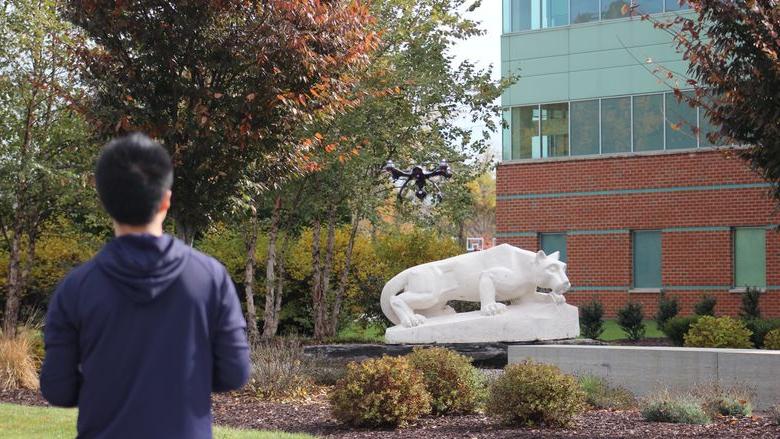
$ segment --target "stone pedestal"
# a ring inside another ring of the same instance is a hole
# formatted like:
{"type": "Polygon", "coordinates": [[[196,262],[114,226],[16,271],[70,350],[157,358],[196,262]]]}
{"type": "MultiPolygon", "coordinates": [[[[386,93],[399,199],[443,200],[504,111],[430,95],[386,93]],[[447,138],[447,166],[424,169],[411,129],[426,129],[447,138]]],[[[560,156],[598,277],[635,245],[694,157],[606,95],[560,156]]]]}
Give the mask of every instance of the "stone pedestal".
{"type": "Polygon", "coordinates": [[[524,303],[520,305],[509,305],[506,311],[496,316],[484,316],[478,311],[429,318],[422,325],[408,328],[399,325],[386,329],[385,342],[389,344],[465,343],[522,342],[565,339],[578,337],[580,333],[577,307],[566,304],[544,303],[524,303]]]}

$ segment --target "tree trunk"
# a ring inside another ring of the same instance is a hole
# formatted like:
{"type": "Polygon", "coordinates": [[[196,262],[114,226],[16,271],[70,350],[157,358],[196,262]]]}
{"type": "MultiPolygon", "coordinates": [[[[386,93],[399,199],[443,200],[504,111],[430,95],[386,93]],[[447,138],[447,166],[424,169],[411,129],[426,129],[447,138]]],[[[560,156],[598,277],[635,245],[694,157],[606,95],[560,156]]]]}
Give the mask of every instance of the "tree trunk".
{"type": "Polygon", "coordinates": [[[340,310],[347,286],[351,267],[351,262],[353,250],[360,219],[357,213],[353,215],[353,220],[347,245],[345,252],[345,264],[338,283],[336,291],[330,319],[330,325],[329,330],[330,336],[336,336],[340,314],[340,310]]]}
{"type": "Polygon", "coordinates": [[[174,217],[175,233],[176,237],[184,242],[191,247],[193,246],[194,242],[195,232],[194,228],[190,225],[174,217]]]}
{"type": "Polygon", "coordinates": [[[21,291],[22,284],[20,263],[21,261],[21,242],[22,228],[21,221],[17,213],[13,229],[9,254],[7,292],[4,314],[3,327],[3,335],[8,338],[15,338],[18,321],[21,291]]]}
{"type": "Polygon", "coordinates": [[[257,325],[256,311],[254,301],[254,297],[255,263],[255,255],[258,231],[257,211],[253,208],[249,223],[249,230],[246,239],[246,248],[247,254],[246,258],[244,286],[245,288],[246,310],[247,336],[252,347],[259,337],[257,325]]]}
{"type": "Polygon", "coordinates": [[[280,294],[277,288],[276,277],[277,270],[276,266],[277,262],[277,258],[276,243],[279,229],[279,225],[281,214],[281,195],[276,196],[269,234],[268,252],[266,268],[266,294],[265,301],[263,331],[262,335],[263,339],[269,339],[273,337],[276,331],[278,315],[275,311],[276,295],[280,294]]]}
{"type": "Polygon", "coordinates": [[[312,294],[314,329],[314,338],[318,340],[323,339],[325,335],[324,326],[324,309],[325,305],[324,300],[320,263],[320,245],[321,223],[319,218],[315,216],[312,227],[312,294]]]}
{"type": "Polygon", "coordinates": [[[319,332],[325,336],[330,335],[329,322],[329,313],[330,279],[333,263],[335,240],[336,210],[334,205],[328,210],[327,223],[326,252],[324,263],[320,272],[321,276],[320,286],[322,293],[322,306],[319,310],[321,315],[318,320],[322,326],[318,331],[316,327],[314,332],[319,332]]]}

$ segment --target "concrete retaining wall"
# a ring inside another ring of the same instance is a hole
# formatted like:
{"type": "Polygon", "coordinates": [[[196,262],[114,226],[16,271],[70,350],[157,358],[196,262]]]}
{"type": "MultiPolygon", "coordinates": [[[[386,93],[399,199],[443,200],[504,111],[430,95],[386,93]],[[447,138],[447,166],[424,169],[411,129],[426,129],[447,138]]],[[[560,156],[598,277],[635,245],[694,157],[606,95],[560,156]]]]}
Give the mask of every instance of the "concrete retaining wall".
{"type": "Polygon", "coordinates": [[[555,364],[565,372],[580,375],[593,375],[603,377],[611,383],[622,386],[641,396],[659,389],[688,390],[700,384],[717,383],[725,386],[736,385],[745,386],[755,393],[754,404],[757,409],[762,410],[780,402],[780,351],[664,347],[584,346],[568,346],[529,345],[525,346],[508,346],[508,362],[512,364],[528,359],[543,363],[555,364]]]}

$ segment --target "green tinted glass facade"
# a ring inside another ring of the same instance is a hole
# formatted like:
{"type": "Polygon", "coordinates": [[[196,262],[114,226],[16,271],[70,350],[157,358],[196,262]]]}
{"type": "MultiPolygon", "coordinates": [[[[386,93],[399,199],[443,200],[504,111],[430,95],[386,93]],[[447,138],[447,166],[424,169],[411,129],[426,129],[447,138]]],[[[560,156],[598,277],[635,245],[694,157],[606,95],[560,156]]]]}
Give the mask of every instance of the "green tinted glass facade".
{"type": "Polygon", "coordinates": [[[661,231],[635,231],[632,236],[633,264],[633,284],[634,288],[661,288],[662,283],[661,272],[661,231]]]}
{"type": "Polygon", "coordinates": [[[563,262],[567,262],[567,243],[566,234],[562,233],[542,233],[540,236],[540,248],[548,255],[553,253],[556,251],[560,252],[560,260],[563,262]]]}
{"type": "Polygon", "coordinates": [[[762,228],[736,228],[734,231],[734,286],[739,287],[766,287],[766,230],[762,228]]]}

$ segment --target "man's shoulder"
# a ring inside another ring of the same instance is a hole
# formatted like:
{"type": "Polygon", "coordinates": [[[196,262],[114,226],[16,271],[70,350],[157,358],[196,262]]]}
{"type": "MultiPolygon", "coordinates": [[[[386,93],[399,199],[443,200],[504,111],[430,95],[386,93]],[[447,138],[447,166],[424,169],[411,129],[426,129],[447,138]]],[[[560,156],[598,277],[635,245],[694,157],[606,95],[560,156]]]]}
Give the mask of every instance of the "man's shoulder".
{"type": "Polygon", "coordinates": [[[95,258],[93,258],[73,268],[63,279],[61,283],[63,287],[78,287],[92,274],[97,267],[97,263],[95,258]]]}

